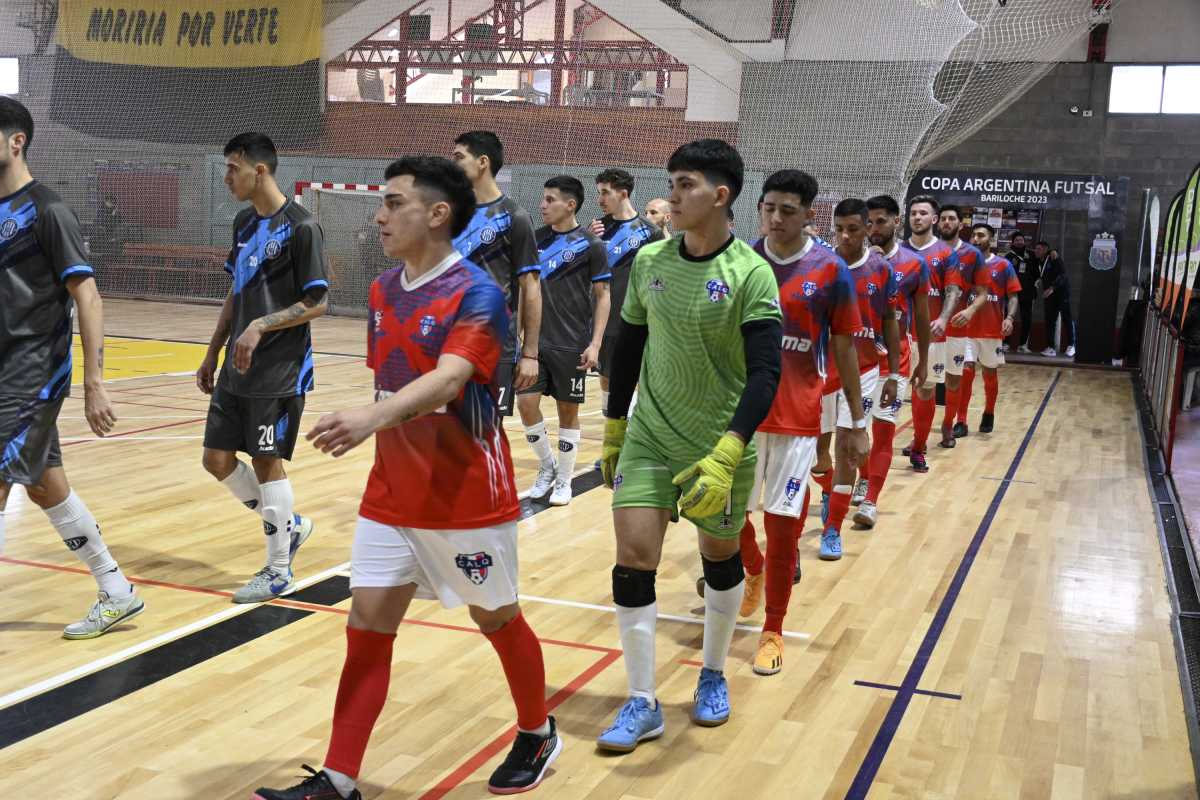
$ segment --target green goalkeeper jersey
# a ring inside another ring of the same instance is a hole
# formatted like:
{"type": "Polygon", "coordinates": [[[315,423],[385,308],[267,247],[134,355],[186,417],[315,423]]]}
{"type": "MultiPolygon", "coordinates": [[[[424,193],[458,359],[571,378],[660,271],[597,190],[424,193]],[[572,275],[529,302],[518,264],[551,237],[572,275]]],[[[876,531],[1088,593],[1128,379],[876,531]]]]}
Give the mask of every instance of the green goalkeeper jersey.
{"type": "Polygon", "coordinates": [[[728,428],[745,387],[746,369],[742,324],[759,320],[781,320],[777,284],[772,269],[748,244],[735,238],[715,254],[698,259],[683,253],[683,236],[643,246],[632,265],[627,296],[621,310],[622,318],[631,324],[649,326],[639,381],[637,406],[629,424],[628,435],[668,459],[690,461],[704,457],[728,428]]]}

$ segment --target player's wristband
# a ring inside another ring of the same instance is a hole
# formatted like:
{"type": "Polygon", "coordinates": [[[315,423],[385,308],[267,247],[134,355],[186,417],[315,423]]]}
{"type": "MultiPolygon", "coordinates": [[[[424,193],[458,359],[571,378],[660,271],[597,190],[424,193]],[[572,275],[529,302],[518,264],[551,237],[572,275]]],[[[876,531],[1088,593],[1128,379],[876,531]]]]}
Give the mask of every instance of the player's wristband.
{"type": "Polygon", "coordinates": [[[533,356],[522,354],[519,359],[527,359],[537,361],[539,360],[537,356],[533,356]]]}
{"type": "Polygon", "coordinates": [[[853,428],[856,429],[865,430],[867,427],[867,419],[864,414],[864,417],[856,420],[852,420],[853,428]]]}

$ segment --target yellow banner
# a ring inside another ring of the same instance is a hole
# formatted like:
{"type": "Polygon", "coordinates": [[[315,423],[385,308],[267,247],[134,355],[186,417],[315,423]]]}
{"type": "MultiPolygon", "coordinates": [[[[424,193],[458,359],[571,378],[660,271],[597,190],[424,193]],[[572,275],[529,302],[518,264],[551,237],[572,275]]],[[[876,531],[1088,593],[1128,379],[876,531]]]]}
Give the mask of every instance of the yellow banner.
{"type": "Polygon", "coordinates": [[[60,0],[57,42],[79,60],[123,65],[192,68],[283,67],[320,59],[323,20],[321,0],[280,0],[256,3],[246,0],[151,0],[104,3],[90,0],[60,0]]]}

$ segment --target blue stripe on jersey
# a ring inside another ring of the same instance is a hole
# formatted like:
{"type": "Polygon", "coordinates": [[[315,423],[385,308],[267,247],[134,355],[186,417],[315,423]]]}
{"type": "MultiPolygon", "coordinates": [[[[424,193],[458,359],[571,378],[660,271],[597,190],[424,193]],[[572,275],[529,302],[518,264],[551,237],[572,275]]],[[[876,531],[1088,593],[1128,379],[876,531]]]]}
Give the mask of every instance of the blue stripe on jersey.
{"type": "Polygon", "coordinates": [[[290,421],[288,413],[285,410],[275,424],[275,441],[279,443],[285,442],[290,421]]]}
{"type": "Polygon", "coordinates": [[[539,251],[539,265],[542,278],[546,279],[550,278],[561,269],[570,265],[580,258],[585,258],[590,247],[590,242],[585,236],[573,240],[566,235],[559,234],[545,249],[539,251]]]}
{"type": "Polygon", "coordinates": [[[0,269],[7,268],[35,254],[39,249],[32,229],[37,217],[37,209],[35,203],[31,200],[14,209],[11,201],[0,206],[0,269]]]}
{"type": "Polygon", "coordinates": [[[611,281],[612,277],[612,272],[607,272],[600,275],[596,276],[592,279],[593,283],[611,281]]]}
{"type": "Polygon", "coordinates": [[[30,428],[30,424],[26,424],[18,430],[14,436],[5,445],[2,456],[0,459],[0,469],[7,468],[9,464],[18,459],[23,448],[30,428]]]}
{"type": "Polygon", "coordinates": [[[296,392],[297,396],[302,395],[312,390],[314,386],[314,375],[313,352],[311,344],[307,349],[300,368],[297,379],[296,392]]]}
{"type": "Polygon", "coordinates": [[[329,285],[328,281],[321,279],[315,279],[310,281],[303,286],[302,291],[306,292],[310,289],[317,286],[328,287],[329,285]]]}
{"type": "Polygon", "coordinates": [[[471,258],[482,246],[492,244],[495,240],[508,233],[512,225],[512,215],[508,212],[499,213],[494,216],[489,216],[492,205],[478,207],[466,229],[453,241],[454,249],[465,258],[471,258]]]}
{"type": "Polygon", "coordinates": [[[635,251],[651,239],[653,232],[644,228],[638,224],[639,221],[637,217],[622,224],[610,239],[606,241],[609,269],[615,268],[631,251],[635,251]]]}
{"type": "Polygon", "coordinates": [[[69,267],[62,272],[60,279],[64,280],[73,275],[83,274],[88,275],[93,275],[94,272],[91,266],[86,264],[78,264],[69,267]]]}
{"type": "Polygon", "coordinates": [[[285,220],[273,232],[270,228],[271,222],[278,217],[256,219],[256,223],[246,226],[238,235],[238,252],[233,272],[234,285],[233,290],[235,294],[240,293],[257,277],[265,261],[278,255],[288,243],[292,234],[292,225],[285,220]]]}
{"type": "Polygon", "coordinates": [[[56,399],[69,384],[72,372],[73,360],[70,350],[47,382],[39,392],[38,396],[39,400],[47,400],[56,399]]]}

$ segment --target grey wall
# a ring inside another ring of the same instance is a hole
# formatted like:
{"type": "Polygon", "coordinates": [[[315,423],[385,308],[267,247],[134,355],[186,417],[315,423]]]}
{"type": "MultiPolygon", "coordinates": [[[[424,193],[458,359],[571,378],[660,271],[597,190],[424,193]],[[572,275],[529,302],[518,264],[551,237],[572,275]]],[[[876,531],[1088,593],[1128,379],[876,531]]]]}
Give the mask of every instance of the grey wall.
{"type": "MultiPolygon", "coordinates": [[[[1149,188],[1158,192],[1164,208],[1200,159],[1200,115],[1108,115],[1107,108],[1110,64],[1067,63],[1059,65],[1017,102],[957,148],[925,166],[929,168],[967,170],[981,168],[1028,172],[1093,173],[1130,178],[1129,217],[1121,250],[1121,294],[1118,304],[1118,321],[1134,281],[1141,190],[1149,188]],[[1068,112],[1072,104],[1080,108],[1079,116],[1068,112]],[[1090,108],[1094,115],[1087,119],[1082,112],[1090,108]]],[[[1059,247],[1070,271],[1076,319],[1081,298],[1079,289],[1090,246],[1083,213],[1046,212],[1042,226],[1043,237],[1059,247]]]]}

